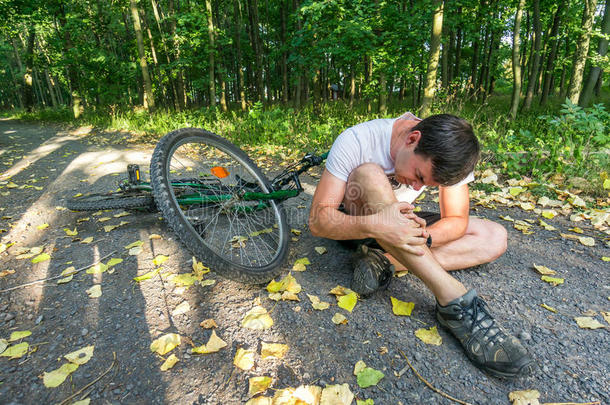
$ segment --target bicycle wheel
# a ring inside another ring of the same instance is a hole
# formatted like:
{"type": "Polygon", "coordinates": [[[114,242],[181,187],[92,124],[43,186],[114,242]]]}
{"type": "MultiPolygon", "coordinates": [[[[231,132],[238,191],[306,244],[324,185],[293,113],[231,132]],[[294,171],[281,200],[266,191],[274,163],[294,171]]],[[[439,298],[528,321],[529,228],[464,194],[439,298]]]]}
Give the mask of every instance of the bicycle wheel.
{"type": "Polygon", "coordinates": [[[109,193],[96,193],[68,199],[66,201],[66,207],[71,210],[76,211],[94,211],[106,209],[126,209],[151,208],[155,207],[152,194],[148,193],[144,194],[127,194],[123,192],[111,192],[109,193]]]}
{"type": "Polygon", "coordinates": [[[249,283],[266,283],[278,274],[287,252],[289,231],[282,205],[273,201],[245,201],[239,197],[249,191],[270,192],[270,183],[261,171],[242,150],[223,138],[202,129],[188,128],[172,132],[163,137],[155,148],[151,162],[151,180],[155,201],[170,226],[192,253],[222,276],[238,281],[249,283]],[[199,184],[187,185],[182,181],[187,177],[198,179],[199,184]],[[185,199],[194,197],[201,203],[186,204],[185,199]]]}

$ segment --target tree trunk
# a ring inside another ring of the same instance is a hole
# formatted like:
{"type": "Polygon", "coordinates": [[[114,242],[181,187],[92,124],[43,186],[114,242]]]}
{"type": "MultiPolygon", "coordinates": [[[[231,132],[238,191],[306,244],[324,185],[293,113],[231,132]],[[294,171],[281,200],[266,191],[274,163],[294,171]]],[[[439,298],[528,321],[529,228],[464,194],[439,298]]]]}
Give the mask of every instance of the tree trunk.
{"type": "Polygon", "coordinates": [[[585,6],[582,21],[582,33],[577,42],[573,58],[574,63],[573,64],[570,83],[567,93],[567,97],[572,103],[577,104],[582,84],[584,69],[587,57],[595,10],[596,8],[597,0],[584,0],[585,6]]]}
{"type": "MultiPolygon", "coordinates": [[[[170,33],[172,38],[173,46],[175,53],[174,60],[179,62],[181,58],[180,45],[178,42],[176,33],[177,29],[176,24],[176,19],[174,11],[174,0],[169,0],[169,4],[168,8],[170,28],[170,33]]],[[[185,81],[184,78],[184,74],[182,70],[178,70],[177,75],[177,89],[179,104],[181,108],[185,108],[188,104],[188,100],[185,81]]]]}
{"type": "Polygon", "coordinates": [[[443,25],[442,41],[441,68],[442,87],[445,88],[449,85],[448,75],[448,70],[449,50],[449,46],[447,42],[447,25],[443,25]]]}
{"type": "MultiPolygon", "coordinates": [[[[460,78],[461,55],[462,49],[462,29],[459,25],[457,29],[456,41],[455,60],[453,78],[459,80],[460,78]]],[[[461,17],[462,11],[462,7],[458,7],[458,17],[461,17]]]]}
{"type": "MultiPolygon", "coordinates": [[[[586,107],[590,104],[593,94],[593,92],[601,77],[601,69],[599,65],[593,63],[590,70],[584,87],[579,98],[579,106],[586,107]]],[[[600,38],[597,52],[600,58],[602,58],[607,54],[608,46],[608,35],[610,35],[610,15],[609,11],[610,7],[610,1],[606,1],[601,33],[605,35],[605,37],[600,38]]]]}
{"type": "Polygon", "coordinates": [[[437,0],[433,19],[431,39],[430,42],[430,55],[428,63],[427,72],[424,89],[424,96],[419,116],[426,117],[430,114],[431,107],[434,97],[436,86],[436,79],[439,60],[440,46],[442,33],[443,19],[443,0],[437,0]]]}
{"type": "Polygon", "coordinates": [[[208,56],[208,75],[209,73],[208,84],[210,101],[210,105],[213,109],[216,105],[216,99],[215,76],[215,55],[216,51],[215,42],[215,31],[211,4],[211,0],[205,0],[205,4],[207,16],[207,22],[208,26],[207,28],[209,41],[208,56]]]}
{"type": "MultiPolygon", "coordinates": [[[[75,67],[70,63],[66,63],[66,77],[67,75],[71,96],[72,106],[74,118],[78,119],[81,113],[81,102],[82,100],[78,89],[78,85],[75,67]]],[[[64,54],[69,55],[73,47],[70,31],[67,28],[67,23],[65,11],[63,5],[60,5],[60,13],[58,18],[64,35],[64,54]]]]}
{"type": "MultiPolygon", "coordinates": [[[[566,76],[567,76],[566,72],[567,70],[565,66],[564,66],[561,72],[560,81],[560,96],[562,99],[565,98],[567,92],[566,83],[566,76]]],[[[564,59],[565,59],[569,58],[570,54],[570,42],[569,38],[566,37],[565,42],[565,48],[564,59]]]]}
{"type": "Polygon", "coordinates": [[[534,35],[533,58],[530,62],[531,64],[531,70],[528,82],[528,86],[523,106],[523,110],[527,110],[530,109],[534,95],[534,90],[536,86],[536,82],[538,81],[540,63],[541,35],[540,6],[540,0],[533,0],[533,19],[534,35]]]}
{"type": "Polygon", "coordinates": [[[286,0],[281,6],[281,29],[280,34],[282,46],[283,47],[282,54],[281,66],[282,78],[282,101],[285,106],[288,103],[289,93],[288,77],[287,56],[286,30],[287,11],[288,7],[288,1],[286,0]]]}
{"type": "Polygon", "coordinates": [[[559,30],[559,26],[565,1],[561,0],[558,4],[558,7],[555,13],[551,30],[549,40],[552,41],[549,53],[547,58],[545,72],[543,80],[543,86],[540,105],[545,105],[549,95],[554,71],[554,67],[559,41],[557,37],[559,30]]]}
{"type": "Polygon", "coordinates": [[[150,111],[154,110],[155,106],[154,97],[152,91],[152,84],[148,70],[148,66],[144,49],[143,37],[141,27],[137,2],[139,0],[130,0],[130,8],[132,15],[133,24],[137,42],[139,62],[142,71],[143,85],[143,100],[144,108],[150,111]]]}
{"type": "Polygon", "coordinates": [[[257,99],[263,103],[265,89],[263,79],[263,64],[262,49],[259,31],[258,5],[257,0],[248,0],[249,12],[249,19],[252,35],[252,47],[255,53],[256,67],[255,71],[257,99]]]}
{"type": "MultiPolygon", "coordinates": [[[[451,29],[449,33],[449,43],[447,59],[449,65],[455,53],[455,33],[453,29],[451,29]]],[[[454,75],[453,67],[449,66],[448,65],[447,78],[447,87],[453,80],[453,73],[454,75]]]]}
{"type": "Polygon", "coordinates": [[[379,76],[379,113],[384,115],[387,111],[387,91],[386,74],[380,69],[379,76]]]}
{"type": "MultiPolygon", "coordinates": [[[[476,94],[478,85],[477,80],[477,70],[479,66],[480,39],[480,35],[477,30],[475,33],[475,37],[473,47],[473,52],[471,68],[470,75],[470,94],[476,94]]],[[[481,0],[480,4],[477,11],[475,22],[475,27],[481,27],[482,17],[486,3],[486,0],[481,0]]]]}
{"type": "Polygon", "coordinates": [[[36,33],[33,23],[28,30],[28,38],[26,47],[25,62],[25,70],[23,78],[24,84],[24,104],[26,111],[31,112],[34,107],[34,80],[33,73],[34,57],[33,53],[36,33]]]}
{"type": "Polygon", "coordinates": [[[510,112],[510,115],[514,120],[516,116],[519,104],[521,89],[521,74],[520,53],[520,32],[521,22],[525,0],[519,0],[519,2],[515,18],[515,24],[513,36],[512,68],[513,70],[513,88],[510,112]]]}
{"type": "Polygon", "coordinates": [[[356,89],[355,70],[354,64],[353,66],[352,64],[350,71],[350,94],[349,105],[350,109],[353,108],[354,101],[356,89]]]}
{"type": "Polygon", "coordinates": [[[241,4],[240,0],[235,0],[234,4],[235,22],[236,20],[235,29],[235,38],[237,58],[236,62],[237,66],[238,80],[238,84],[237,82],[240,103],[242,112],[246,110],[246,98],[245,93],[244,72],[242,68],[241,36],[242,18],[241,4]]]}

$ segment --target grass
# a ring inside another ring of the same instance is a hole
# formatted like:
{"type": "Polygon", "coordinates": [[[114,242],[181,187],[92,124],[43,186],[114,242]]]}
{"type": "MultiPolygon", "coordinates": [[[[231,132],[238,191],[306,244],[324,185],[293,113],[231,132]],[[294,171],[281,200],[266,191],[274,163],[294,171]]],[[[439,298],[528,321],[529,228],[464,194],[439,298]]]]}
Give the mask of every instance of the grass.
{"type": "MultiPolygon", "coordinates": [[[[528,177],[535,181],[568,181],[571,177],[586,178],[590,186],[585,191],[591,195],[606,197],[608,192],[601,186],[608,175],[610,144],[610,115],[602,108],[574,111],[566,108],[563,100],[553,99],[543,108],[535,102],[531,110],[519,113],[515,121],[508,118],[510,94],[497,94],[482,102],[463,97],[439,94],[432,113],[450,113],[463,117],[471,123],[483,146],[483,158],[478,168],[494,168],[505,177],[528,177]]],[[[394,117],[416,108],[398,100],[389,101],[387,112],[383,114],[368,112],[366,102],[357,103],[352,109],[343,101],[324,103],[320,114],[314,114],[311,105],[299,110],[283,106],[254,104],[248,111],[232,110],[224,113],[217,109],[196,109],[180,112],[160,110],[150,114],[140,109],[117,110],[113,112],[87,111],[77,120],[73,120],[71,109],[50,110],[46,109],[27,113],[18,111],[2,115],[24,120],[89,125],[104,130],[122,130],[132,132],[131,141],[153,143],[166,133],[182,127],[201,127],[223,136],[246,149],[291,158],[307,152],[328,150],[337,136],[345,129],[358,123],[375,118],[394,117]]],[[[603,93],[606,98],[610,92],[606,89],[603,93]]]]}

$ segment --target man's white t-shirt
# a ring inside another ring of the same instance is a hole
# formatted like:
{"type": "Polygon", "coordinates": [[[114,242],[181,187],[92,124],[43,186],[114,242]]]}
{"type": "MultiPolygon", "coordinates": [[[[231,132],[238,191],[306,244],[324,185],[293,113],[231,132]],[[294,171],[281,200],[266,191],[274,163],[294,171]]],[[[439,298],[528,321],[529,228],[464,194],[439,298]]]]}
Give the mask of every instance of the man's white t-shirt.
{"type": "MultiPolygon", "coordinates": [[[[326,161],[326,168],[331,174],[340,179],[347,182],[350,173],[359,166],[365,163],[376,163],[383,169],[393,185],[394,191],[398,200],[411,203],[424,191],[425,186],[417,191],[404,184],[399,184],[392,178],[395,172],[394,163],[390,154],[390,147],[393,124],[397,119],[414,120],[421,120],[408,111],[399,118],[387,119],[376,119],[359,124],[347,129],[339,135],[333,144],[326,161]]],[[[474,174],[470,173],[467,177],[455,186],[466,184],[474,180],[474,174]]]]}

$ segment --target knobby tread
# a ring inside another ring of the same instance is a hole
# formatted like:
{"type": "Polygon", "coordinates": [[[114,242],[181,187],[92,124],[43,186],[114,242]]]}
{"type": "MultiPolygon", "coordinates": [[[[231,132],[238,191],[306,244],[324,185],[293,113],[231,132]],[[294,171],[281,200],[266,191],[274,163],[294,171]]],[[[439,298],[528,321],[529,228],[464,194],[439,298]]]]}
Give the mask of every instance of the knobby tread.
{"type": "Polygon", "coordinates": [[[221,257],[215,252],[204,244],[196,232],[180,212],[180,208],[175,199],[170,189],[170,180],[167,176],[167,166],[171,158],[169,154],[173,146],[184,138],[193,137],[200,137],[214,146],[239,158],[242,162],[250,167],[265,184],[269,188],[269,182],[253,161],[240,149],[223,138],[206,130],[195,128],[185,128],[168,133],[158,143],[154,151],[151,161],[150,171],[154,200],[170,227],[178,236],[181,242],[200,260],[221,276],[232,280],[250,284],[258,284],[267,283],[281,272],[281,266],[287,256],[288,248],[288,229],[286,217],[282,207],[278,206],[283,233],[280,237],[283,242],[278,257],[271,263],[263,267],[254,268],[231,262],[221,257]]]}
{"type": "Polygon", "coordinates": [[[154,207],[153,195],[134,195],[132,196],[121,193],[109,193],[105,194],[92,194],[81,197],[66,199],[66,207],[71,210],[76,211],[95,211],[107,209],[125,209],[148,208],[154,207]]]}

